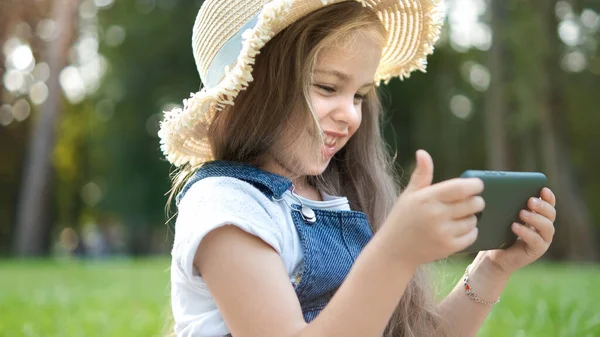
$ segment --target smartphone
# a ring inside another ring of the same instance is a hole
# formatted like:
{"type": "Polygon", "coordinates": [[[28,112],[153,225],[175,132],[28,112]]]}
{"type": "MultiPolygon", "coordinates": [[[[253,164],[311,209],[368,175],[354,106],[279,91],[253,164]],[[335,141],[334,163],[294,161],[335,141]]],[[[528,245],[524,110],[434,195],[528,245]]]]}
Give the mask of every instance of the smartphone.
{"type": "Polygon", "coordinates": [[[525,172],[468,170],[461,174],[461,178],[480,178],[484,183],[484,189],[481,195],[486,203],[484,210],[476,215],[477,219],[478,236],[475,242],[460,253],[470,253],[485,250],[502,249],[510,247],[517,240],[517,236],[511,231],[512,222],[522,222],[519,218],[520,209],[526,209],[529,198],[534,197],[539,197],[542,189],[547,183],[547,177],[541,172],[525,172]]]}

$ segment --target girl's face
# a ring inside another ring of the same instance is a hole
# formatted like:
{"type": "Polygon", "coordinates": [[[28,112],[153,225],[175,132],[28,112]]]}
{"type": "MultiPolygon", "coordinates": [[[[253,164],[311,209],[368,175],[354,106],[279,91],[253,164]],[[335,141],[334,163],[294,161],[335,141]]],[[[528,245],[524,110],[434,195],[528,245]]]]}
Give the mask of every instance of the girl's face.
{"type": "Polygon", "coordinates": [[[374,76],[380,61],[382,50],[382,46],[366,36],[368,34],[355,34],[348,43],[338,43],[321,51],[317,58],[310,91],[310,96],[315,113],[325,134],[325,145],[314,148],[314,135],[307,131],[303,133],[300,138],[292,139],[284,139],[281,143],[290,145],[284,148],[277,148],[272,151],[273,158],[284,172],[295,177],[321,174],[327,167],[334,154],[342,149],[360,126],[362,117],[362,103],[367,93],[374,89],[374,76]]]}

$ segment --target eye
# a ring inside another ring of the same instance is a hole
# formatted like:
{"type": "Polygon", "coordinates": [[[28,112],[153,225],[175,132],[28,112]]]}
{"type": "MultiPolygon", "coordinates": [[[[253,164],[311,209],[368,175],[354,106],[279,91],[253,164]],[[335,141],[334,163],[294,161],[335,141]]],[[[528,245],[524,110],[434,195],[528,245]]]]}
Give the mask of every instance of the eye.
{"type": "Polygon", "coordinates": [[[327,93],[334,93],[336,91],[335,88],[326,85],[314,84],[314,86],[323,91],[327,93]]]}
{"type": "Polygon", "coordinates": [[[354,100],[358,102],[361,102],[365,100],[366,99],[366,95],[360,94],[358,93],[354,95],[354,100]]]}

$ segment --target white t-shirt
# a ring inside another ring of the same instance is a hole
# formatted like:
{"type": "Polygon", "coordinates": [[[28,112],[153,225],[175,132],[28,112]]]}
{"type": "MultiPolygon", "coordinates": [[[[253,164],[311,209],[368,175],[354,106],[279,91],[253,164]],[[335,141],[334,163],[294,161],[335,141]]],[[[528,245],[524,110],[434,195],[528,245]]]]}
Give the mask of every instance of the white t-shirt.
{"type": "MultiPolygon", "coordinates": [[[[225,225],[234,225],[245,231],[258,237],[271,246],[281,257],[291,282],[298,271],[303,259],[300,240],[291,216],[290,209],[283,200],[290,204],[299,204],[289,191],[284,192],[282,201],[273,201],[249,183],[230,177],[209,177],[196,182],[187,192],[179,203],[175,231],[174,245],[172,250],[171,283],[172,308],[175,321],[175,332],[180,337],[218,337],[227,335],[229,331],[204,281],[192,264],[200,240],[210,231],[225,225]]],[[[295,195],[307,207],[333,210],[350,210],[347,198],[336,197],[321,193],[324,201],[314,201],[295,195]]]]}

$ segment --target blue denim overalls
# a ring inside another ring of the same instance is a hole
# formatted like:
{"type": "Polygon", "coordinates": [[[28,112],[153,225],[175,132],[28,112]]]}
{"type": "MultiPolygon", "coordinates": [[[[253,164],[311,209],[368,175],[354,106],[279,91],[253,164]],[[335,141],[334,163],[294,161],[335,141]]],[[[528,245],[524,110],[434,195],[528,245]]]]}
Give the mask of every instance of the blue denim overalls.
{"type": "MultiPolygon", "coordinates": [[[[371,238],[373,234],[365,214],[357,211],[336,211],[317,209],[313,209],[316,220],[311,223],[301,211],[300,203],[290,205],[292,218],[300,238],[304,259],[303,265],[298,283],[294,285],[306,322],[312,321],[326,305],[344,280],[361,251],[371,238]]],[[[280,199],[283,193],[292,187],[292,181],[282,176],[262,170],[248,164],[224,161],[215,161],[205,164],[194,173],[176,199],[180,200],[193,183],[208,177],[223,176],[239,179],[252,185],[272,200],[280,199]]]]}

